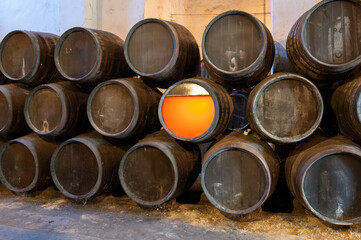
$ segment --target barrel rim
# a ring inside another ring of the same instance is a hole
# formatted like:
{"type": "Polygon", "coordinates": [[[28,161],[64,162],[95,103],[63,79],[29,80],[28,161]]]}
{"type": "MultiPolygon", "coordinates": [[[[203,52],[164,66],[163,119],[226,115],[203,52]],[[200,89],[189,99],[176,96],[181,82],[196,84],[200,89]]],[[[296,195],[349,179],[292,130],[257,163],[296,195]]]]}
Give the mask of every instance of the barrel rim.
{"type": "Polygon", "coordinates": [[[252,148],[253,147],[247,148],[248,144],[240,143],[236,145],[238,146],[233,146],[217,149],[210,155],[204,160],[204,164],[202,168],[201,175],[201,180],[202,188],[208,200],[215,206],[223,212],[235,215],[241,215],[246,214],[255,210],[261,206],[267,199],[267,198],[271,192],[272,176],[270,170],[264,157],[252,148]],[[215,157],[219,154],[230,150],[243,151],[248,153],[255,157],[263,168],[264,172],[266,176],[266,184],[264,193],[261,199],[253,206],[243,210],[234,210],[226,208],[222,205],[218,203],[208,191],[205,185],[205,176],[207,168],[211,161],[213,161],[215,157]]]}
{"type": "Polygon", "coordinates": [[[30,31],[24,30],[16,30],[8,33],[3,39],[0,43],[0,70],[4,76],[13,81],[19,81],[26,82],[30,79],[34,77],[39,67],[40,63],[40,47],[38,39],[36,35],[37,32],[30,31]],[[33,47],[34,53],[34,65],[32,69],[29,73],[24,76],[19,78],[15,78],[8,75],[5,70],[2,63],[2,55],[4,47],[8,39],[14,35],[20,33],[25,34],[31,41],[33,47]]]}
{"type": "Polygon", "coordinates": [[[361,90],[359,87],[357,90],[357,97],[358,95],[357,99],[354,104],[355,104],[355,108],[354,108],[356,111],[356,115],[358,123],[361,124],[361,90]]]}
{"type": "Polygon", "coordinates": [[[80,27],[73,27],[64,32],[59,38],[54,49],[54,59],[55,65],[59,73],[65,78],[70,81],[78,82],[86,80],[86,79],[90,79],[97,71],[97,70],[101,64],[101,60],[103,56],[103,54],[101,50],[101,45],[99,40],[95,35],[94,31],[96,31],[96,30],[88,28],[80,27]],[[85,75],[78,78],[68,76],[65,72],[64,72],[60,63],[60,50],[64,41],[65,41],[68,36],[74,32],[84,32],[90,35],[90,36],[93,40],[95,44],[97,53],[97,57],[95,62],[91,70],[85,75]]]}
{"type": "Polygon", "coordinates": [[[67,122],[68,118],[68,113],[66,110],[68,106],[68,103],[66,95],[61,90],[61,86],[56,83],[53,83],[49,84],[43,84],[38,86],[32,90],[26,98],[23,111],[26,122],[31,129],[31,130],[40,135],[56,136],[60,134],[59,133],[65,126],[67,122]],[[58,96],[60,100],[61,104],[61,118],[58,125],[50,131],[44,132],[41,131],[35,127],[31,120],[29,112],[29,107],[30,103],[33,98],[33,97],[38,91],[44,89],[50,89],[54,91],[58,96]]]}
{"type": "MultiPolygon", "coordinates": [[[[353,67],[361,64],[361,55],[350,61],[346,63],[339,64],[335,64],[327,63],[318,59],[311,54],[309,50],[305,45],[306,44],[301,44],[302,48],[303,48],[306,55],[308,57],[314,61],[318,64],[320,64],[325,67],[336,69],[341,68],[344,72],[346,68],[348,69],[352,69],[353,67]]],[[[305,43],[309,42],[305,40],[305,33],[304,29],[305,29],[309,19],[313,13],[317,10],[323,5],[329,4],[329,3],[337,1],[340,2],[349,2],[359,6],[361,9],[361,4],[356,2],[357,1],[349,0],[323,0],[315,5],[307,12],[304,20],[301,27],[301,41],[305,43]]]]}
{"type": "Polygon", "coordinates": [[[25,139],[26,136],[23,137],[11,140],[5,143],[0,149],[0,167],[2,164],[2,159],[4,151],[11,145],[16,143],[21,144],[27,148],[30,152],[32,155],[35,165],[35,173],[34,178],[30,184],[28,186],[21,189],[14,187],[8,182],[3,173],[2,168],[1,166],[0,169],[0,179],[3,184],[9,189],[14,192],[20,193],[25,192],[29,192],[33,190],[36,186],[36,184],[39,178],[39,161],[38,159],[36,150],[29,140],[25,139]]]}
{"type": "Polygon", "coordinates": [[[176,192],[179,181],[178,167],[174,156],[169,148],[161,142],[145,141],[147,142],[141,142],[135,145],[126,152],[123,156],[119,166],[118,173],[121,185],[126,194],[134,201],[140,205],[150,207],[159,206],[173,198],[173,197],[176,192]],[[124,179],[124,166],[127,159],[129,155],[133,152],[138,149],[142,148],[145,147],[152,147],[157,149],[164,153],[168,158],[172,165],[174,173],[174,182],[172,187],[168,194],[164,198],[151,202],[142,200],[132,193],[124,179]]]}
{"type": "Polygon", "coordinates": [[[267,37],[267,33],[265,29],[265,27],[261,21],[260,21],[252,15],[246,12],[237,10],[230,10],[232,11],[227,11],[217,16],[213,19],[211,21],[207,26],[204,32],[203,31],[202,44],[202,49],[203,59],[205,59],[208,65],[220,72],[227,74],[232,75],[249,72],[256,68],[257,68],[257,63],[265,58],[267,51],[268,46],[267,37]],[[247,67],[237,71],[231,72],[233,71],[227,71],[220,68],[215,65],[214,64],[209,58],[207,54],[205,46],[206,38],[210,28],[211,28],[213,24],[222,18],[227,16],[229,15],[243,15],[247,17],[252,21],[253,21],[258,28],[261,34],[262,38],[262,48],[257,58],[248,66],[247,67]]]}
{"type": "Polygon", "coordinates": [[[220,100],[217,95],[215,91],[211,88],[206,80],[194,78],[190,78],[192,79],[187,79],[177,82],[168,88],[163,94],[160,100],[158,107],[158,116],[161,123],[164,128],[168,134],[169,134],[174,138],[178,139],[179,140],[191,142],[201,142],[208,138],[211,134],[217,127],[218,122],[220,118],[220,103],[219,105],[220,100]],[[163,118],[162,111],[163,103],[165,98],[170,91],[179,85],[183,84],[185,83],[193,83],[198,85],[202,87],[209,93],[212,98],[214,104],[215,110],[215,112],[214,117],[210,126],[205,132],[198,136],[194,138],[183,138],[176,135],[172,132],[169,129],[166,125],[163,118]]]}
{"type": "Polygon", "coordinates": [[[270,76],[265,79],[252,90],[256,96],[254,98],[250,97],[252,112],[251,116],[257,129],[271,141],[282,144],[295,143],[305,139],[311,135],[316,131],[322,119],[324,110],[324,105],[322,97],[317,87],[309,80],[299,75],[291,73],[277,73],[270,76]],[[258,118],[257,107],[259,99],[264,90],[270,85],[283,80],[293,80],[302,82],[308,85],[309,89],[312,90],[317,101],[318,115],[312,127],[302,134],[297,135],[292,137],[279,137],[272,134],[263,127],[258,118]]]}
{"type": "Polygon", "coordinates": [[[11,127],[13,123],[14,117],[12,113],[13,107],[13,103],[10,91],[6,86],[8,86],[11,84],[8,84],[4,85],[0,85],[0,93],[3,94],[7,101],[8,105],[8,119],[5,125],[1,128],[0,127],[0,132],[7,132],[11,127]]]}
{"type": "Polygon", "coordinates": [[[73,138],[68,140],[60,144],[56,149],[53,154],[51,158],[50,165],[50,170],[52,178],[54,183],[58,188],[61,192],[61,193],[70,198],[78,200],[80,199],[84,199],[86,200],[92,197],[97,193],[100,188],[102,180],[102,174],[103,176],[102,167],[101,154],[100,152],[95,146],[92,142],[84,138],[79,137],[75,137],[73,138]],[[90,191],[82,195],[76,195],[69,192],[63,187],[58,178],[56,174],[56,170],[55,166],[58,159],[58,155],[62,148],[71,143],[79,143],[85,145],[93,154],[97,162],[98,166],[98,176],[97,180],[95,184],[90,191]]]}
{"type": "Polygon", "coordinates": [[[361,149],[357,149],[353,146],[334,146],[319,152],[308,159],[306,163],[302,166],[297,183],[301,192],[300,197],[301,195],[302,200],[308,209],[315,215],[321,219],[330,223],[338,225],[350,225],[355,224],[361,222],[361,216],[348,220],[337,220],[323,215],[313,208],[309,203],[307,199],[304,191],[305,183],[305,177],[307,172],[312,168],[315,163],[325,157],[337,154],[347,154],[355,156],[361,160],[361,149]]]}
{"type": "Polygon", "coordinates": [[[126,38],[124,45],[124,56],[126,61],[128,65],[134,72],[140,76],[149,78],[152,77],[154,78],[166,71],[168,71],[175,67],[179,54],[179,39],[178,34],[174,27],[170,24],[172,23],[168,21],[155,18],[148,18],[140,21],[135,24],[129,31],[126,38]],[[158,72],[150,73],[146,73],[139,71],[134,66],[131,62],[128,53],[130,40],[134,32],[142,25],[148,23],[153,23],[151,22],[160,24],[166,28],[171,36],[173,41],[173,51],[172,56],[168,63],[160,70],[158,72]]]}
{"type": "Polygon", "coordinates": [[[89,121],[93,128],[102,135],[109,137],[113,137],[121,139],[122,138],[126,138],[129,134],[134,129],[136,125],[140,115],[139,108],[139,103],[140,103],[138,95],[131,83],[130,84],[131,79],[123,78],[125,79],[115,79],[109,80],[97,85],[92,91],[89,96],[87,102],[87,113],[89,121]],[[128,126],[121,131],[116,133],[108,133],[99,128],[93,119],[92,112],[91,114],[92,101],[94,97],[102,87],[106,86],[108,85],[120,85],[124,87],[130,93],[133,103],[134,113],[133,111],[133,116],[128,126]]]}

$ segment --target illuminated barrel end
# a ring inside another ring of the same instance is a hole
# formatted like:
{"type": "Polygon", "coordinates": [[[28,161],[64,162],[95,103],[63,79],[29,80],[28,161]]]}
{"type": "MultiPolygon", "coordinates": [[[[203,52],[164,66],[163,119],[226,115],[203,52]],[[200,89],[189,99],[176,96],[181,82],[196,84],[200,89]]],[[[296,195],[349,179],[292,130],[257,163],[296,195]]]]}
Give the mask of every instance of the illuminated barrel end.
{"type": "Polygon", "coordinates": [[[233,110],[233,103],[231,98],[223,87],[215,83],[208,80],[197,78],[184,80],[173,85],[163,94],[159,105],[158,114],[161,122],[166,131],[172,136],[180,140],[194,142],[204,142],[209,141],[225,131],[231,118],[233,110]]]}

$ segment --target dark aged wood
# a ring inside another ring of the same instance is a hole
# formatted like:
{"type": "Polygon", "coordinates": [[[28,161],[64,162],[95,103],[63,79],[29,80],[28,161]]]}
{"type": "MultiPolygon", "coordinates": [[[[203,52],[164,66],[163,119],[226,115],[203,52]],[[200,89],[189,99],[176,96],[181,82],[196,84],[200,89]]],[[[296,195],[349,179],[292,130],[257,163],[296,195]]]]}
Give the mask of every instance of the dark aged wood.
{"type": "Polygon", "coordinates": [[[248,98],[248,96],[246,93],[239,91],[235,91],[230,94],[230,95],[232,99],[234,108],[231,120],[228,126],[228,130],[241,130],[247,128],[249,125],[246,114],[246,110],[248,98]]]}
{"type": "Polygon", "coordinates": [[[6,78],[4,74],[0,71],[0,84],[3,84],[10,83],[10,80],[7,78],[6,78]]]}
{"type": "Polygon", "coordinates": [[[50,168],[53,181],[60,191],[66,196],[73,199],[86,200],[93,196],[100,194],[115,187],[119,187],[119,182],[117,178],[117,171],[119,163],[127,148],[112,145],[103,139],[101,135],[95,132],[82,134],[68,140],[59,145],[52,156],[50,168]]]}
{"type": "Polygon", "coordinates": [[[238,132],[232,132],[220,140],[207,151],[203,159],[202,176],[202,187],[205,194],[212,204],[216,206],[221,211],[229,214],[242,215],[250,212],[260,207],[265,200],[271,195],[276,186],[279,172],[278,158],[266,142],[260,140],[253,135],[246,136],[238,132]]]}
{"type": "Polygon", "coordinates": [[[321,121],[323,113],[323,103],[321,95],[316,86],[306,79],[298,75],[289,73],[278,73],[268,77],[259,83],[250,93],[247,105],[247,118],[252,129],[263,138],[270,142],[283,144],[290,143],[294,143],[303,140],[312,134],[318,127],[321,121]]]}
{"type": "Polygon", "coordinates": [[[88,120],[86,114],[86,105],[88,94],[83,92],[76,84],[66,81],[41,85],[33,89],[29,94],[26,100],[24,108],[24,113],[27,124],[34,132],[41,135],[55,137],[65,137],[70,138],[89,128],[88,120]]]}
{"type": "Polygon", "coordinates": [[[50,167],[50,160],[53,153],[56,148],[57,144],[53,142],[47,142],[34,133],[6,142],[0,149],[0,180],[7,188],[14,192],[21,193],[44,189],[51,184],[50,167]]]}
{"type": "Polygon", "coordinates": [[[360,147],[340,134],[339,136],[333,138],[327,139],[317,136],[312,138],[309,142],[301,144],[296,149],[286,160],[286,177],[288,185],[293,195],[308,209],[318,217],[330,223],[341,225],[349,225],[361,222],[361,207],[360,203],[361,195],[361,179],[360,175],[361,167],[361,151],[360,147]]]}
{"type": "Polygon", "coordinates": [[[200,70],[200,56],[197,43],[192,34],[183,26],[173,22],[153,18],[142,20],[135,24],[129,32],[125,41],[125,57],[127,62],[133,71],[154,86],[162,88],[167,88],[177,81],[196,76],[200,70]]]}
{"type": "Polygon", "coordinates": [[[5,36],[0,45],[0,71],[9,79],[15,82],[21,82],[32,86],[55,81],[60,76],[56,69],[53,58],[55,45],[58,39],[58,36],[53,34],[40,32],[26,31],[12,31],[5,36]]]}
{"type": "Polygon", "coordinates": [[[161,93],[153,89],[144,83],[141,79],[130,78],[128,79],[122,79],[110,80],[100,84],[92,91],[89,97],[87,105],[87,112],[89,120],[94,129],[105,136],[122,139],[141,139],[148,133],[159,130],[161,126],[158,116],[158,105],[161,97],[161,93]]]}
{"type": "Polygon", "coordinates": [[[233,111],[233,103],[231,98],[227,91],[220,85],[209,79],[205,79],[200,77],[196,77],[180,81],[174,84],[166,90],[161,99],[159,104],[158,113],[160,121],[165,130],[173,137],[180,140],[192,142],[197,143],[207,142],[213,140],[218,136],[224,132],[227,128],[231,119],[233,111]],[[215,106],[215,113],[214,118],[210,127],[204,133],[199,136],[192,138],[184,138],[176,135],[169,130],[164,121],[163,116],[163,111],[162,107],[164,100],[167,96],[189,96],[193,89],[189,89],[185,86],[191,86],[188,84],[194,84],[199,86],[207,92],[212,98],[213,102],[215,106]]]}
{"type": "Polygon", "coordinates": [[[347,83],[342,85],[336,89],[331,99],[331,105],[335,113],[340,131],[343,134],[361,143],[361,128],[360,130],[361,122],[361,77],[358,77],[353,80],[347,83]]]}
{"type": "Polygon", "coordinates": [[[211,77],[225,85],[236,88],[242,88],[254,86],[260,80],[266,77],[273,63],[275,51],[274,42],[271,34],[265,25],[252,15],[241,11],[228,11],[219,15],[209,23],[203,35],[202,46],[203,58],[205,66],[211,77]]]}
{"type": "Polygon", "coordinates": [[[11,84],[0,85],[0,107],[1,111],[0,118],[0,135],[5,136],[9,136],[13,137],[15,136],[24,135],[30,131],[26,123],[23,113],[24,106],[26,98],[29,92],[23,84],[18,84],[13,83],[11,84]]]}
{"type": "Polygon", "coordinates": [[[170,136],[164,131],[159,131],[149,135],[131,148],[124,156],[120,164],[119,171],[119,177],[123,188],[127,195],[141,206],[146,207],[156,207],[161,205],[172,199],[177,197],[189,189],[197,177],[200,170],[200,154],[197,146],[182,142],[179,142],[170,136]]]}
{"type": "Polygon", "coordinates": [[[94,85],[103,81],[115,78],[132,76],[132,72],[124,59],[124,41],[119,37],[112,33],[99,30],[77,27],[68,30],[62,34],[55,48],[55,64],[62,76],[69,80],[79,82],[77,83],[94,85]]]}
{"type": "Polygon", "coordinates": [[[310,79],[323,83],[331,81],[337,81],[361,73],[361,23],[360,19],[361,11],[361,5],[360,1],[352,0],[339,1],[331,0],[327,0],[319,3],[299,18],[291,30],[287,40],[287,54],[290,61],[299,73],[310,79]]]}

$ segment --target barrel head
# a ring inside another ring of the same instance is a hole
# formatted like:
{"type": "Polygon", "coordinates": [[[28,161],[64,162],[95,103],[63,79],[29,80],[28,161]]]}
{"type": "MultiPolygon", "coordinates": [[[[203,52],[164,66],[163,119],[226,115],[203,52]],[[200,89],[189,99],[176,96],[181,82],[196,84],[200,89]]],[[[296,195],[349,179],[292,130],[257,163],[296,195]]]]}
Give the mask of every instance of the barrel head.
{"type": "Polygon", "coordinates": [[[268,195],[270,186],[269,177],[265,168],[261,161],[256,156],[251,153],[241,149],[234,149],[230,148],[223,151],[216,152],[207,162],[204,166],[202,171],[203,177],[203,188],[206,195],[213,204],[222,211],[231,214],[245,214],[254,210],[259,207],[264,202],[268,195]]]}
{"type": "Polygon", "coordinates": [[[211,25],[205,33],[204,40],[204,52],[207,56],[209,61],[218,68],[226,72],[235,72],[240,71],[250,66],[258,57],[262,49],[263,41],[262,33],[258,24],[247,15],[239,14],[228,14],[230,15],[225,15],[212,22],[211,25]]]}
{"type": "Polygon", "coordinates": [[[10,118],[11,118],[9,108],[9,104],[8,100],[5,95],[1,92],[0,93],[0,107],[1,111],[0,118],[0,130],[6,127],[10,118]]]}
{"type": "Polygon", "coordinates": [[[172,162],[164,152],[157,148],[149,146],[141,146],[143,147],[136,148],[129,153],[127,153],[125,158],[122,161],[120,173],[120,178],[125,192],[135,201],[139,204],[145,206],[154,206],[159,205],[169,200],[177,187],[177,179],[174,167],[172,162]]]}
{"type": "Polygon", "coordinates": [[[50,88],[41,88],[30,95],[30,99],[27,100],[27,108],[25,109],[29,126],[38,133],[44,135],[48,134],[54,130],[58,127],[62,118],[63,110],[63,104],[57,92],[50,88]]]}
{"type": "Polygon", "coordinates": [[[96,187],[100,176],[100,171],[96,157],[91,149],[83,143],[70,141],[57,150],[56,154],[52,160],[52,174],[54,181],[63,194],[69,197],[77,199],[87,199],[94,195],[97,191],[96,187]]]}
{"type": "Polygon", "coordinates": [[[145,21],[134,30],[128,40],[127,45],[126,53],[130,62],[133,67],[136,72],[146,74],[153,74],[159,72],[167,66],[170,62],[174,53],[175,46],[174,43],[174,35],[173,37],[170,30],[166,25],[161,22],[145,21]]]}
{"type": "Polygon", "coordinates": [[[89,113],[91,118],[91,122],[100,133],[107,135],[113,135],[121,133],[126,130],[132,121],[134,116],[135,110],[135,103],[132,95],[127,87],[121,84],[113,83],[104,85],[96,91],[89,100],[90,109],[89,113]]]}
{"type": "Polygon", "coordinates": [[[95,39],[90,32],[84,29],[79,28],[75,28],[74,30],[69,32],[67,36],[62,36],[62,42],[59,41],[60,46],[58,54],[58,65],[61,69],[60,72],[66,76],[71,79],[76,79],[83,78],[92,72],[93,69],[96,65],[99,58],[99,51],[97,43],[95,39]]]}
{"type": "Polygon", "coordinates": [[[334,153],[336,154],[326,155],[316,160],[312,165],[308,166],[302,179],[302,194],[307,206],[318,216],[329,222],[339,224],[346,224],[355,221],[360,222],[361,208],[360,202],[361,196],[361,178],[360,174],[361,168],[361,157],[359,156],[348,153],[334,153]]]}
{"type": "Polygon", "coordinates": [[[36,64],[36,59],[37,54],[35,46],[33,44],[32,40],[26,33],[19,31],[14,31],[7,35],[4,39],[2,43],[0,48],[1,58],[1,66],[0,68],[6,77],[15,80],[21,79],[32,73],[36,64]]]}
{"type": "Polygon", "coordinates": [[[328,64],[341,65],[361,58],[361,31],[360,24],[361,6],[355,2],[349,1],[328,1],[313,10],[308,17],[303,26],[303,30],[302,38],[305,43],[304,45],[311,57],[323,63],[328,64]]]}
{"type": "Polygon", "coordinates": [[[31,190],[35,185],[36,178],[37,174],[37,165],[33,155],[29,148],[23,144],[18,142],[12,142],[12,143],[4,145],[2,149],[1,160],[1,167],[0,165],[1,172],[0,176],[3,184],[11,190],[15,192],[26,192],[31,190]]]}

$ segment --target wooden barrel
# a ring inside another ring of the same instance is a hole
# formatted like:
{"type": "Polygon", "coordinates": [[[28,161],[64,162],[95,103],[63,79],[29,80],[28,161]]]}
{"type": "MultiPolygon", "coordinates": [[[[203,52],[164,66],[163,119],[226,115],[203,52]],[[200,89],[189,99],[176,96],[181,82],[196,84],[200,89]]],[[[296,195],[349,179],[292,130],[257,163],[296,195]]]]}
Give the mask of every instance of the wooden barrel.
{"type": "Polygon", "coordinates": [[[55,64],[62,76],[69,80],[79,82],[77,83],[94,85],[102,81],[120,77],[132,76],[132,73],[124,58],[124,41],[119,37],[112,33],[99,30],[77,27],[70,29],[63,33],[59,39],[55,48],[55,64]]]}
{"type": "Polygon", "coordinates": [[[233,113],[233,103],[231,98],[225,89],[220,85],[208,79],[198,78],[191,78],[176,83],[166,90],[161,99],[159,104],[158,113],[160,121],[166,131],[173,137],[183,141],[188,141],[197,143],[211,141],[224,132],[227,128],[233,113]]]}
{"type": "Polygon", "coordinates": [[[53,142],[47,142],[34,133],[8,141],[0,149],[0,180],[10,190],[17,193],[32,192],[36,190],[44,189],[52,183],[50,173],[50,160],[53,153],[57,146],[57,144],[53,142]]]}
{"type": "Polygon", "coordinates": [[[6,35],[0,44],[0,71],[9,79],[15,82],[21,82],[32,86],[55,81],[60,76],[57,71],[53,60],[55,44],[58,39],[58,36],[53,34],[40,32],[26,31],[12,31],[6,35]]]}
{"type": "Polygon", "coordinates": [[[31,91],[26,99],[24,110],[25,119],[29,127],[35,132],[40,135],[55,137],[72,137],[89,128],[88,120],[86,114],[86,105],[88,94],[83,92],[79,87],[72,83],[66,81],[49,84],[45,84],[38,86],[31,91]]]}
{"type": "Polygon", "coordinates": [[[248,127],[249,125],[247,118],[246,110],[247,106],[248,96],[247,94],[241,91],[235,91],[231,93],[230,94],[230,95],[232,99],[234,108],[231,120],[228,126],[228,130],[242,130],[248,127]]]}
{"type": "Polygon", "coordinates": [[[202,42],[202,49],[205,66],[211,77],[226,86],[237,88],[241,88],[250,87],[256,84],[260,80],[266,77],[272,66],[275,53],[274,41],[271,34],[265,25],[255,17],[245,12],[239,11],[227,11],[217,16],[209,23],[204,32],[202,42]]]}
{"type": "Polygon", "coordinates": [[[103,193],[109,190],[113,187],[119,187],[119,182],[117,176],[117,170],[119,166],[119,162],[126,151],[127,147],[117,147],[104,140],[101,135],[95,132],[82,134],[68,140],[59,145],[52,157],[50,167],[52,179],[59,190],[67,197],[78,200],[87,200],[93,196],[103,193]]]}
{"type": "Polygon", "coordinates": [[[26,123],[23,113],[24,106],[26,98],[29,93],[25,86],[21,84],[15,84],[13,83],[11,84],[0,85],[0,107],[1,111],[0,118],[0,135],[5,136],[16,136],[23,135],[29,132],[29,129],[26,123]]]}
{"type": "Polygon", "coordinates": [[[283,144],[299,142],[312,134],[318,127],[321,121],[323,113],[323,101],[320,93],[315,85],[305,78],[295,74],[287,73],[277,73],[266,78],[253,89],[249,96],[247,107],[247,118],[252,129],[260,136],[268,141],[275,143],[283,144]]]}
{"type": "Polygon", "coordinates": [[[361,24],[360,20],[361,10],[361,6],[360,1],[348,0],[326,0],[320,2],[300,17],[291,30],[288,37],[286,47],[288,58],[298,72],[306,77],[319,83],[325,83],[344,79],[360,73],[361,61],[361,24]]]}
{"type": "Polygon", "coordinates": [[[90,123],[96,131],[105,136],[122,139],[141,139],[148,133],[159,130],[161,126],[158,116],[158,105],[161,95],[161,93],[153,89],[147,85],[140,79],[133,78],[131,79],[120,79],[110,80],[100,84],[92,91],[89,97],[87,105],[87,112],[90,123]]]}
{"type": "Polygon", "coordinates": [[[141,206],[146,207],[156,207],[161,205],[172,199],[177,197],[189,189],[197,177],[200,170],[200,155],[197,146],[182,142],[178,142],[164,131],[160,131],[149,135],[129,149],[122,159],[119,169],[119,177],[123,188],[128,196],[141,206]]]}
{"type": "Polygon", "coordinates": [[[200,70],[200,56],[197,43],[192,34],[183,26],[176,23],[158,19],[151,18],[142,20],[135,24],[129,32],[125,41],[125,57],[127,62],[133,71],[154,86],[162,88],[167,88],[171,85],[180,80],[196,76],[200,70]]]}
{"type": "Polygon", "coordinates": [[[318,217],[330,223],[341,225],[349,225],[361,222],[361,207],[360,203],[361,195],[361,179],[360,175],[361,167],[361,148],[351,141],[340,135],[329,139],[315,138],[308,142],[299,145],[295,152],[290,155],[286,162],[286,177],[288,185],[293,195],[308,209],[318,217]]]}
{"type": "Polygon", "coordinates": [[[203,159],[202,176],[202,187],[205,194],[209,201],[220,210],[225,213],[233,215],[244,215],[260,207],[265,200],[271,195],[276,186],[279,172],[278,159],[273,150],[269,147],[267,143],[258,139],[252,135],[246,136],[238,132],[232,132],[213,145],[206,153],[203,159]]]}
{"type": "Polygon", "coordinates": [[[361,142],[361,86],[361,76],[351,81],[338,87],[333,94],[331,100],[331,105],[335,113],[337,120],[338,125],[341,133],[359,142],[361,142]]]}

